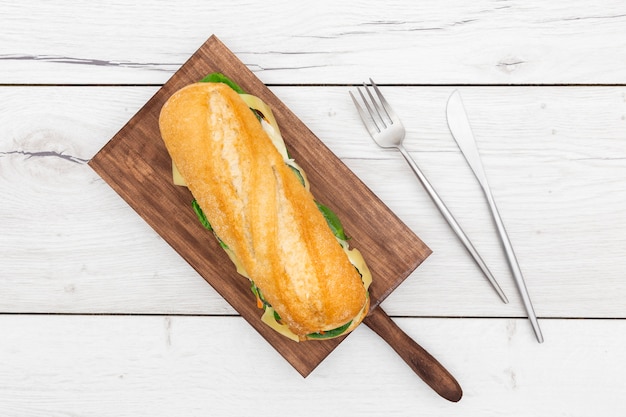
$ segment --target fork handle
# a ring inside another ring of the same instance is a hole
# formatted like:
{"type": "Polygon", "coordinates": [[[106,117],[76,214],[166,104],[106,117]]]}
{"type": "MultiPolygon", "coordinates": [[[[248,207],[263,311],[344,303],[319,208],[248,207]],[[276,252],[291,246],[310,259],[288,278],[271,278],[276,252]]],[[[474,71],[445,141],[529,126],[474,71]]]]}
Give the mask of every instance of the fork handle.
{"type": "Polygon", "coordinates": [[[459,384],[453,376],[431,355],[409,336],[397,326],[385,312],[379,307],[372,310],[364,320],[364,323],[385,340],[401,357],[421,379],[442,397],[452,402],[458,402],[461,398],[463,393],[459,384]]]}
{"type": "Polygon", "coordinates": [[[483,260],[463,230],[438,194],[403,145],[399,145],[398,149],[405,159],[435,204],[445,219],[476,263],[504,303],[508,303],[508,299],[483,260]]]}

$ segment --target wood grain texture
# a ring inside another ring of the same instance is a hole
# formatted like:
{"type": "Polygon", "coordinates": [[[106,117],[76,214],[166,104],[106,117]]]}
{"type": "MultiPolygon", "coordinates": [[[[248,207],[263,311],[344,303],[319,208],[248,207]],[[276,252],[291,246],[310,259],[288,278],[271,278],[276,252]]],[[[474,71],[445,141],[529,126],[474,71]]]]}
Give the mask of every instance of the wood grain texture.
{"type": "Polygon", "coordinates": [[[0,367],[0,415],[16,417],[250,415],[262,410],[275,416],[364,415],[404,416],[418,413],[434,417],[623,416],[626,330],[626,256],[626,141],[626,9],[623,0],[609,0],[599,4],[585,0],[525,1],[326,1],[306,3],[285,0],[221,2],[198,0],[89,3],[75,0],[13,2],[0,0],[0,367]],[[443,362],[464,387],[463,400],[453,405],[433,393],[380,338],[363,325],[304,379],[264,339],[86,164],[186,61],[210,33],[217,33],[239,57],[372,191],[433,249],[433,254],[381,305],[400,327],[443,362]],[[512,299],[509,306],[500,304],[430,203],[399,155],[376,148],[362,129],[346,91],[370,76],[382,85],[408,129],[407,146],[470,235],[512,299]],[[480,192],[447,130],[444,105],[451,91],[460,85],[498,204],[520,259],[547,341],[538,346],[517,299],[480,192]]]}
{"type": "Polygon", "coordinates": [[[329,149],[216,38],[212,35],[188,61],[111,140],[89,163],[160,235],[305,377],[344,339],[305,343],[295,343],[281,336],[262,323],[247,280],[237,275],[232,265],[211,234],[203,230],[190,207],[191,195],[185,188],[174,186],[171,180],[171,161],[158,132],[158,115],[163,104],[174,92],[212,72],[221,72],[233,79],[246,91],[259,96],[272,108],[292,157],[300,162],[311,183],[311,190],[317,199],[330,207],[338,214],[350,236],[351,246],[361,248],[375,279],[370,288],[371,308],[376,308],[430,253],[429,248],[381,202],[329,149]]]}
{"type": "MultiPolygon", "coordinates": [[[[133,116],[158,89],[153,87],[108,87],[0,87],[0,101],[13,104],[0,114],[0,219],[2,226],[0,284],[0,311],[18,313],[127,314],[237,314],[234,310],[129,207],[85,163],[133,116]]],[[[622,87],[469,87],[462,89],[477,135],[498,203],[513,239],[537,309],[542,317],[597,318],[626,317],[623,249],[626,244],[626,219],[622,214],[626,193],[626,148],[623,140],[626,90],[622,87]],[[578,255],[583,247],[589,259],[578,255]]],[[[397,153],[378,149],[363,130],[347,93],[350,87],[271,87],[274,92],[373,191],[435,251],[391,296],[384,309],[393,316],[519,317],[523,314],[479,189],[447,131],[443,107],[452,87],[385,87],[385,92],[403,117],[408,130],[407,146],[477,245],[512,300],[510,305],[501,305],[397,153]]]]}
{"type": "Polygon", "coordinates": [[[0,77],[1,83],[140,84],[163,84],[212,32],[218,34],[260,79],[269,84],[358,83],[372,75],[379,83],[434,85],[449,84],[605,84],[623,83],[623,64],[626,60],[626,4],[613,0],[598,4],[584,0],[561,0],[548,3],[538,0],[521,2],[490,0],[473,1],[450,0],[443,6],[436,0],[414,2],[402,0],[386,1],[381,11],[379,2],[355,0],[342,1],[326,0],[299,5],[287,0],[259,2],[243,0],[226,7],[218,3],[199,0],[184,0],[173,4],[159,1],[139,1],[130,6],[126,2],[87,3],[76,0],[54,1],[2,2],[2,36],[0,42],[0,77]]]}
{"type": "Polygon", "coordinates": [[[542,324],[550,339],[540,346],[533,339],[532,332],[521,319],[495,319],[395,318],[399,325],[428,350],[438,354],[464,387],[464,397],[458,404],[444,401],[416,376],[385,342],[365,326],[361,326],[343,343],[306,379],[302,378],[240,317],[10,315],[1,317],[0,330],[0,415],[15,417],[56,417],[77,416],[118,417],[122,415],[146,417],[197,416],[238,416],[258,413],[259,407],[278,417],[319,417],[322,407],[324,415],[339,417],[349,415],[402,417],[418,413],[438,417],[466,416],[499,417],[559,416],[580,417],[596,416],[622,417],[626,411],[621,381],[626,370],[626,353],[621,335],[626,333],[626,320],[547,320],[542,324]]]}
{"type": "Polygon", "coordinates": [[[394,350],[420,378],[442,397],[452,402],[457,402],[461,400],[463,393],[462,389],[458,382],[441,363],[397,326],[391,318],[380,308],[376,308],[365,318],[364,323],[388,343],[394,350]]]}

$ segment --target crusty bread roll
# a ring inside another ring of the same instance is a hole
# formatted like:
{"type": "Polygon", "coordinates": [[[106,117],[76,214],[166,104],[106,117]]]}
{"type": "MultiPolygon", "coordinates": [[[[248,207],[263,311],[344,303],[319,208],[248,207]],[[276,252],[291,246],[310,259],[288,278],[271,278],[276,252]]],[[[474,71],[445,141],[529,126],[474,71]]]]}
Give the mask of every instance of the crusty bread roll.
{"type": "Polygon", "coordinates": [[[358,272],[350,262],[319,210],[311,193],[303,187],[272,142],[251,110],[235,91],[222,83],[196,83],[179,90],[163,106],[159,122],[162,137],[174,162],[219,239],[232,251],[265,299],[280,316],[281,321],[303,341],[310,334],[332,330],[351,322],[348,331],[357,326],[368,312],[369,297],[358,272]]]}

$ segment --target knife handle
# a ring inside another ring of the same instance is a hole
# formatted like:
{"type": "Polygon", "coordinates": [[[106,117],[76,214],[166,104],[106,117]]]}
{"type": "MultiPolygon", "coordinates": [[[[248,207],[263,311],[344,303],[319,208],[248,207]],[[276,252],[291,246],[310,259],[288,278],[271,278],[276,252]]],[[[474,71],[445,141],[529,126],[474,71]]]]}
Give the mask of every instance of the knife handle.
{"type": "Polygon", "coordinates": [[[387,314],[379,306],[371,311],[368,316],[364,319],[364,323],[387,342],[423,381],[442,397],[452,402],[458,402],[461,398],[463,393],[459,384],[453,376],[431,355],[395,324],[387,314]]]}
{"type": "Polygon", "coordinates": [[[475,248],[470,240],[454,217],[438,194],[432,185],[425,176],[404,146],[400,145],[397,148],[403,156],[442,215],[459,239],[499,296],[504,303],[508,303],[509,301],[493,275],[475,248]]]}
{"type": "Polygon", "coordinates": [[[518,262],[513,248],[498,210],[491,192],[487,185],[486,189],[483,185],[483,189],[489,206],[508,262],[527,314],[538,342],[543,344],[544,338],[538,320],[531,301],[530,296],[523,277],[521,269],[518,262]]]}

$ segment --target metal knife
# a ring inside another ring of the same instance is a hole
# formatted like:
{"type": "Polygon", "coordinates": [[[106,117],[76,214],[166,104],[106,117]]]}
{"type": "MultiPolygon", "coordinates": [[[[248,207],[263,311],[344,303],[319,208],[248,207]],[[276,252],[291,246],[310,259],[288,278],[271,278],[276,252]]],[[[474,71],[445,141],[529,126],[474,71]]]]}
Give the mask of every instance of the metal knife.
{"type": "Polygon", "coordinates": [[[455,90],[451,95],[447,104],[447,121],[451,132],[466,160],[480,184],[489,206],[512,273],[537,339],[540,344],[544,341],[542,333],[520,268],[510,241],[492,195],[471,127],[459,91],[455,90]]]}

